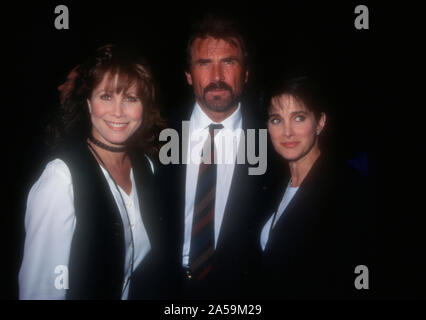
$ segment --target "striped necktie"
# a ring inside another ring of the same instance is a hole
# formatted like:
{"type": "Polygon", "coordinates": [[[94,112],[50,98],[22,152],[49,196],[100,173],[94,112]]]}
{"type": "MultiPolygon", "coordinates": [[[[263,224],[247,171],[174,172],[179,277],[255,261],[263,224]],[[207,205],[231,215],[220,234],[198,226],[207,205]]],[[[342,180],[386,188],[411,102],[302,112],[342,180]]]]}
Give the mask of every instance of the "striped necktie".
{"type": "Polygon", "coordinates": [[[198,178],[195,198],[190,248],[189,265],[193,278],[201,280],[209,273],[212,268],[212,258],[214,251],[215,244],[214,239],[214,222],[215,202],[216,188],[217,166],[214,160],[215,154],[214,137],[217,131],[224,127],[220,124],[211,124],[209,127],[209,136],[206,141],[203,148],[204,155],[202,155],[202,160],[199,166],[198,178]]]}

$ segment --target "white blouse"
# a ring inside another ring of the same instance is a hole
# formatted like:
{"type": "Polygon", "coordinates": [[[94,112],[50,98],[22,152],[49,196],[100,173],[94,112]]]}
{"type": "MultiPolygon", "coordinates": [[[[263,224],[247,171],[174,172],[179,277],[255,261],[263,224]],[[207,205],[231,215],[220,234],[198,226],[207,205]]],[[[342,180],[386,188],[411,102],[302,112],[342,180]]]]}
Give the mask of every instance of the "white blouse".
{"type": "MultiPolygon", "coordinates": [[[[68,286],[67,271],[73,234],[77,223],[74,208],[73,189],[70,171],[66,164],[61,159],[56,159],[48,163],[39,179],[32,187],[28,195],[25,222],[26,237],[24,247],[24,255],[19,274],[19,299],[44,299],[48,300],[65,299],[68,286]]],[[[133,173],[131,168],[131,178],[132,188],[130,196],[119,187],[120,192],[124,200],[129,216],[134,242],[134,271],[151,249],[151,244],[141,218],[140,209],[133,173]]],[[[126,248],[125,257],[122,299],[127,299],[130,284],[132,249],[129,223],[123,203],[114,183],[105,169],[101,167],[119,210],[123,223],[126,248]]]]}

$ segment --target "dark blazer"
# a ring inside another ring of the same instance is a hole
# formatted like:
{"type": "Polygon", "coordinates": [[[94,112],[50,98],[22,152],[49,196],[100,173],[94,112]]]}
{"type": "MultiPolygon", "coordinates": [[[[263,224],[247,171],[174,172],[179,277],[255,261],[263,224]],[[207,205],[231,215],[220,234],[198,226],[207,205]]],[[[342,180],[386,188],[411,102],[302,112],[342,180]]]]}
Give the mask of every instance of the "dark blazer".
{"type": "MultiPolygon", "coordinates": [[[[261,205],[263,196],[266,192],[263,182],[264,175],[248,175],[248,169],[251,165],[246,162],[245,164],[236,164],[232,179],[231,185],[213,261],[213,268],[205,279],[198,281],[190,280],[185,277],[185,273],[182,267],[182,254],[184,239],[185,191],[186,164],[175,164],[163,165],[160,169],[160,179],[163,183],[161,189],[163,197],[163,212],[169,222],[169,242],[173,252],[169,257],[169,263],[175,265],[174,272],[179,289],[176,293],[176,297],[189,299],[222,298],[235,298],[249,296],[252,285],[252,277],[259,271],[261,252],[257,243],[257,239],[260,223],[263,219],[261,205]]],[[[243,130],[251,128],[258,129],[263,126],[259,123],[260,117],[250,117],[247,111],[242,108],[243,124],[243,130]]],[[[175,121],[168,124],[178,131],[182,140],[181,121],[175,121]]],[[[184,119],[189,119],[189,112],[184,119]]]]}
{"type": "MultiPolygon", "coordinates": [[[[73,184],[75,213],[77,218],[77,222],[71,245],[69,268],[69,289],[67,293],[67,299],[121,299],[121,295],[124,276],[124,259],[125,255],[123,223],[116,204],[107,182],[97,162],[84,141],[72,141],[59,150],[56,156],[62,159],[68,166],[71,173],[73,184]]],[[[159,273],[162,269],[162,234],[162,220],[152,196],[153,175],[148,161],[144,155],[135,153],[131,155],[132,166],[139,199],[142,220],[151,243],[151,249],[134,273],[129,293],[129,298],[163,298],[165,276],[160,277],[159,273]]]]}
{"type": "MultiPolygon", "coordinates": [[[[373,247],[371,232],[374,225],[368,199],[368,185],[356,171],[341,165],[330,157],[321,155],[317,160],[275,226],[272,230],[263,255],[262,271],[259,283],[258,298],[284,299],[288,298],[305,299],[344,298],[369,297],[369,290],[356,290],[354,284],[355,278],[359,275],[354,273],[356,265],[365,265],[369,268],[371,281],[371,272],[375,272],[371,257],[373,247]]],[[[276,193],[274,211],[279,207],[288,179],[276,193]]]]}

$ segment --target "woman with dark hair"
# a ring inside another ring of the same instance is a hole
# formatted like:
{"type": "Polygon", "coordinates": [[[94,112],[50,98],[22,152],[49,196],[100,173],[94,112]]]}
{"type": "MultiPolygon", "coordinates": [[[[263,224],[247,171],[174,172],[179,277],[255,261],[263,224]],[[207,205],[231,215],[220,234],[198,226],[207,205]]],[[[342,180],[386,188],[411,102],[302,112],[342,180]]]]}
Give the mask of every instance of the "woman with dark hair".
{"type": "Polygon", "coordinates": [[[73,89],[62,104],[57,120],[49,131],[54,148],[54,156],[28,194],[25,222],[26,235],[23,259],[19,275],[19,299],[127,299],[133,297],[131,293],[134,287],[142,286],[145,294],[137,298],[162,298],[164,284],[155,274],[161,273],[162,241],[162,219],[156,211],[154,183],[154,163],[150,158],[158,149],[156,136],[163,123],[156,102],[153,78],[145,61],[132,53],[112,45],[102,46],[86,63],[78,67],[73,89]]]}
{"type": "Polygon", "coordinates": [[[314,82],[309,77],[299,77],[280,82],[269,94],[267,127],[274,149],[285,164],[282,168],[289,168],[289,178],[279,185],[273,205],[274,211],[266,220],[261,231],[260,244],[264,253],[260,296],[271,298],[307,298],[311,299],[334,298],[349,298],[365,295],[365,290],[359,290],[359,285],[355,286],[357,275],[355,271],[358,265],[370,267],[368,257],[368,234],[365,227],[371,224],[371,219],[366,213],[369,208],[364,204],[367,186],[361,177],[356,172],[341,164],[328,152],[324,152],[318,143],[327,126],[327,116],[314,82]]]}

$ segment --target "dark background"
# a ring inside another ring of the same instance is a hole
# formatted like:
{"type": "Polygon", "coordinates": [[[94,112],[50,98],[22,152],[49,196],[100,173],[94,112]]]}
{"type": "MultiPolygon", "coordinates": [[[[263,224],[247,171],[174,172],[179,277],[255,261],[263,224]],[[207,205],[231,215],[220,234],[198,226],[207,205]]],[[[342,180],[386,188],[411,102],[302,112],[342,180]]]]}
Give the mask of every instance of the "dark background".
{"type": "Polygon", "coordinates": [[[412,3],[405,2],[396,6],[382,2],[328,1],[297,2],[293,1],[208,1],[195,3],[184,1],[139,1],[100,2],[48,1],[39,4],[11,5],[2,9],[3,54],[2,74],[8,85],[3,92],[3,138],[6,142],[4,173],[4,197],[1,219],[3,256],[2,263],[1,298],[17,298],[17,274],[22,254],[24,232],[23,221],[27,193],[44,166],[43,157],[46,149],[42,141],[46,124],[58,106],[57,86],[64,81],[68,72],[98,46],[111,42],[131,45],[150,61],[159,89],[163,115],[167,118],[177,109],[192,103],[191,89],[186,85],[183,71],[187,36],[192,21],[207,12],[229,12],[240,22],[248,36],[252,65],[247,93],[254,109],[261,101],[262,91],[273,76],[287,72],[317,70],[323,78],[325,91],[333,107],[331,127],[340,154],[346,159],[352,159],[364,153],[368,159],[368,180],[373,187],[377,217],[365,223],[378,223],[377,239],[385,266],[381,275],[382,281],[389,284],[388,295],[392,297],[426,297],[420,285],[425,268],[423,262],[425,238],[423,230],[425,223],[425,211],[422,207],[424,162],[423,78],[422,69],[424,65],[421,47],[425,29],[421,10],[412,3]],[[370,17],[370,30],[356,30],[354,26],[355,15],[354,10],[357,4],[368,5],[370,17]],[[56,30],[54,8],[61,4],[68,5],[70,30],[56,30]]]}

